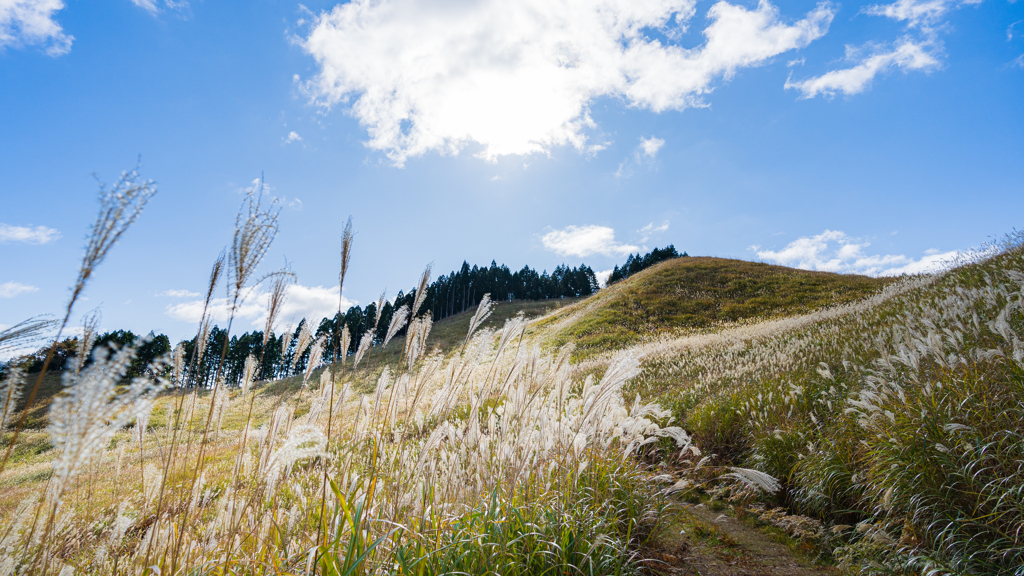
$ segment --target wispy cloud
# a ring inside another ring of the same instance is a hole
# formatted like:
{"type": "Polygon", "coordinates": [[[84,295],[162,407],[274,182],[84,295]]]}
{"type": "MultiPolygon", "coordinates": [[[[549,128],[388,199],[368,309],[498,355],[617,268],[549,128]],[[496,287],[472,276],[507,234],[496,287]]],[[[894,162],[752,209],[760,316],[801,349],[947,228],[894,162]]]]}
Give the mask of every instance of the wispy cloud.
{"type": "Polygon", "coordinates": [[[188,290],[183,289],[179,290],[175,289],[170,289],[163,292],[158,293],[157,296],[171,297],[176,298],[195,298],[201,296],[201,294],[197,292],[192,292],[188,290]]]}
{"type": "Polygon", "coordinates": [[[154,16],[158,14],[164,9],[179,11],[186,11],[189,7],[189,3],[184,0],[179,1],[171,0],[130,0],[133,4],[145,10],[154,16]]]}
{"type": "Polygon", "coordinates": [[[39,290],[37,286],[28,285],[12,281],[0,284],[0,298],[13,298],[22,294],[35,292],[39,290]]]}
{"type": "Polygon", "coordinates": [[[610,257],[626,255],[639,249],[637,246],[616,242],[613,228],[594,225],[584,226],[568,226],[561,230],[553,230],[544,235],[541,240],[545,248],[562,256],[586,257],[595,254],[599,254],[610,257]]]}
{"type": "Polygon", "coordinates": [[[652,234],[662,233],[669,229],[669,221],[667,220],[660,225],[656,226],[653,222],[643,227],[639,230],[637,232],[643,235],[642,239],[639,241],[642,243],[647,242],[652,234]]]}
{"type": "Polygon", "coordinates": [[[801,97],[806,99],[821,95],[832,96],[839,92],[849,95],[861,93],[870,86],[871,81],[881,72],[897,68],[905,70],[924,70],[937,68],[940,63],[927,49],[925,45],[907,39],[903,43],[889,50],[883,50],[861,59],[851,53],[860,52],[848,47],[848,59],[861,61],[853,67],[831,71],[821,76],[798,82],[787,80],[785,87],[798,89],[802,93],[801,97]]]}
{"type": "Polygon", "coordinates": [[[812,98],[818,95],[831,97],[840,92],[846,95],[857,94],[867,89],[876,76],[893,70],[912,71],[930,71],[941,66],[943,47],[940,36],[948,12],[965,5],[977,4],[981,0],[898,0],[891,4],[870,5],[863,10],[864,14],[884,17],[904,23],[904,34],[894,42],[879,43],[872,42],[860,47],[846,46],[846,60],[853,63],[850,67],[830,71],[820,76],[798,81],[787,80],[785,87],[800,90],[802,98],[812,98]]]}
{"type": "Polygon", "coordinates": [[[46,244],[54,241],[60,238],[61,234],[58,230],[44,226],[28,227],[0,224],[0,243],[15,242],[21,242],[31,244],[46,244]]]}
{"type": "Polygon", "coordinates": [[[936,250],[929,250],[920,258],[914,258],[903,255],[883,255],[866,253],[870,243],[847,235],[841,231],[826,230],[819,235],[798,238],[779,251],[763,250],[757,245],[749,247],[762,259],[779,264],[803,269],[845,273],[854,273],[875,276],[890,276],[931,272],[939,270],[960,255],[959,251],[940,252],[936,250]]]}
{"type": "MultiPolygon", "coordinates": [[[[289,287],[286,300],[280,315],[279,326],[296,323],[303,318],[317,325],[323,317],[332,317],[338,312],[338,287],[306,286],[297,284],[289,287]]],[[[242,303],[236,313],[237,318],[251,321],[252,326],[261,328],[266,320],[266,310],[269,293],[261,289],[250,294],[242,303]]],[[[183,321],[197,323],[201,319],[204,303],[201,298],[167,306],[165,313],[172,318],[183,321]]],[[[223,322],[227,321],[230,311],[230,302],[225,298],[216,298],[211,303],[211,314],[215,322],[223,322]]],[[[346,298],[342,300],[342,312],[357,303],[346,298]]]]}
{"type": "Polygon", "coordinates": [[[702,98],[742,68],[758,66],[780,54],[806,46],[826,33],[835,13],[831,3],[823,2],[799,20],[789,23],[768,0],[761,0],[754,9],[720,0],[709,8],[702,39],[696,46],[683,46],[678,41],[696,13],[696,0],[645,2],[549,0],[487,0],[466,4],[409,0],[383,2],[353,0],[315,17],[310,33],[299,41],[319,65],[319,73],[304,85],[311,97],[324,106],[341,104],[369,130],[368,148],[382,151],[397,165],[429,151],[456,154],[472,141],[483,147],[477,156],[492,161],[500,156],[544,153],[567,144],[585,153],[594,149],[587,136],[596,128],[589,106],[597,98],[610,96],[622,99],[628,105],[657,112],[707,105],[702,98]],[[651,29],[664,33],[661,38],[647,34],[651,29]]]}
{"type": "Polygon", "coordinates": [[[301,137],[296,131],[291,131],[288,135],[284,140],[285,144],[289,144],[298,141],[302,141],[301,137]]]}
{"type": "Polygon", "coordinates": [[[657,154],[664,145],[666,140],[652,136],[649,138],[640,137],[640,143],[633,152],[620,163],[614,175],[618,178],[627,178],[633,175],[633,166],[647,165],[648,168],[654,168],[657,154]]]}
{"type": "Polygon", "coordinates": [[[62,27],[54,19],[56,13],[64,8],[64,2],[60,0],[1,0],[0,5],[0,51],[7,47],[40,46],[49,56],[60,56],[70,51],[74,37],[64,33],[62,27]]]}

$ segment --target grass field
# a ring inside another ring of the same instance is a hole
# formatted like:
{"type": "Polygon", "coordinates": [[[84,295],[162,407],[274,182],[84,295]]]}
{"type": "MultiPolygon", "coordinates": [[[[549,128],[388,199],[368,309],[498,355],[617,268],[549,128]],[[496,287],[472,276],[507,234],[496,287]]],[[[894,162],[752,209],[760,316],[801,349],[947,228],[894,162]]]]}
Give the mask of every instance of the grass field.
{"type": "Polygon", "coordinates": [[[597,295],[546,320],[538,328],[553,327],[552,344],[557,347],[573,341],[577,359],[629,346],[679,332],[705,329],[723,324],[804,313],[823,307],[855,301],[887,285],[892,279],[807,271],[760,263],[708,257],[686,257],[663,262],[602,291],[597,295]]]}
{"type": "MultiPolygon", "coordinates": [[[[664,526],[681,526],[672,498],[700,502],[754,516],[842,572],[1022,575],[1024,544],[1024,252],[1016,236],[993,251],[944,274],[891,280],[808,272],[733,260],[689,257],[657,265],[586,300],[501,303],[466,342],[474,312],[433,324],[421,355],[401,358],[403,342],[369,350],[355,369],[351,360],[283,380],[212,390],[172,388],[163,380],[120,378],[133,353],[101,351],[81,374],[47,375],[0,479],[0,574],[239,574],[642,574],[664,526]]],[[[6,431],[0,447],[10,447],[14,434],[6,431]]]]}

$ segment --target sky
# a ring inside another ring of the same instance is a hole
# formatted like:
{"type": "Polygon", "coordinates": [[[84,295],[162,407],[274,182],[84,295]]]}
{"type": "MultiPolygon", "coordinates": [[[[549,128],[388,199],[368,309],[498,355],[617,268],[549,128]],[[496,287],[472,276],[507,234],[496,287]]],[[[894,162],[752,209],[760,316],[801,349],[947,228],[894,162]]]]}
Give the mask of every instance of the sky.
{"type": "MultiPolygon", "coordinates": [[[[338,305],[339,237],[349,215],[356,234],[343,303],[362,305],[412,287],[428,262],[439,275],[468,262],[550,270],[560,264],[591,266],[600,276],[631,254],[670,244],[692,255],[738,258],[834,272],[888,275],[926,271],[1021,226],[1024,196],[1024,2],[1004,0],[898,0],[894,3],[724,0],[377,0],[332,1],[0,0],[0,312],[0,329],[37,314],[58,314],[66,303],[97,208],[97,190],[137,166],[159,191],[94,275],[71,320],[98,308],[104,329],[166,332],[174,341],[194,335],[210,265],[231,239],[239,203],[262,175],[266,195],[280,206],[279,233],[260,268],[263,274],[287,265],[298,276],[281,324],[330,314],[338,305]]],[[[256,285],[234,329],[259,329],[266,290],[256,285]]]]}

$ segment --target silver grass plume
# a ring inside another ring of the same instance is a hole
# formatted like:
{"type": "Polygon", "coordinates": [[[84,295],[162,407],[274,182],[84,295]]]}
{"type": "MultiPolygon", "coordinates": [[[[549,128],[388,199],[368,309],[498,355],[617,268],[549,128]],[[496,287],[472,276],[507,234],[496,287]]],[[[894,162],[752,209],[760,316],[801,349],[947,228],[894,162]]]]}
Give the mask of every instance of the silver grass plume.
{"type": "Polygon", "coordinates": [[[195,362],[196,366],[199,366],[204,355],[208,342],[211,329],[211,318],[208,317],[203,320],[198,337],[197,344],[195,362]]]}
{"type": "Polygon", "coordinates": [[[342,329],[340,345],[340,361],[343,365],[347,357],[347,353],[351,342],[351,334],[347,324],[345,324],[342,329]]]}
{"type": "Polygon", "coordinates": [[[212,265],[206,293],[204,300],[204,318],[217,286],[223,273],[225,264],[226,254],[223,250],[212,265]]]}
{"type": "Polygon", "coordinates": [[[291,364],[293,370],[306,348],[313,342],[313,335],[309,327],[310,323],[308,322],[304,322],[299,333],[293,358],[291,364]]]}
{"type": "Polygon", "coordinates": [[[323,455],[327,444],[327,437],[319,430],[313,426],[299,426],[289,432],[288,436],[282,446],[271,454],[267,461],[264,472],[264,479],[266,483],[266,492],[268,496],[272,494],[280,477],[284,474],[298,461],[323,455]]]}
{"type": "Polygon", "coordinates": [[[154,182],[150,180],[139,180],[138,165],[135,170],[124,172],[112,188],[107,188],[105,184],[99,182],[99,195],[100,211],[91,231],[77,280],[72,290],[72,304],[84,289],[94,270],[105,258],[109,251],[121,236],[134,222],[150,199],[157,191],[154,182]]]}
{"type": "Polygon", "coordinates": [[[25,373],[23,369],[18,367],[10,367],[7,374],[0,382],[0,434],[6,431],[7,427],[13,420],[16,405],[20,398],[25,380],[25,373]]]}
{"type": "Polygon", "coordinates": [[[286,269],[282,269],[273,275],[268,302],[266,323],[264,327],[263,342],[264,347],[268,341],[273,330],[274,325],[287,297],[287,292],[289,285],[295,281],[295,275],[286,269]]]}
{"type": "Polygon", "coordinates": [[[173,351],[172,370],[174,385],[181,386],[183,382],[182,381],[184,365],[185,346],[183,342],[179,342],[173,351]]]}
{"type": "Polygon", "coordinates": [[[366,331],[362,337],[354,357],[354,363],[353,367],[357,368],[360,361],[364,355],[365,355],[371,344],[373,339],[373,335],[372,331],[366,331]]]}
{"type": "Polygon", "coordinates": [[[212,411],[211,418],[215,423],[215,434],[219,435],[221,429],[224,416],[228,409],[230,404],[230,397],[224,381],[223,375],[214,388],[214,392],[211,399],[211,409],[212,411]]]}
{"type": "Polygon", "coordinates": [[[416,290],[416,294],[412,308],[410,312],[410,317],[416,317],[426,297],[426,293],[428,287],[432,269],[432,264],[428,264],[424,270],[416,290]]]}
{"type": "Polygon", "coordinates": [[[326,341],[326,335],[321,335],[310,348],[310,354],[304,375],[302,386],[304,388],[306,387],[314,369],[320,365],[326,341]]]}
{"type": "Polygon", "coordinates": [[[737,480],[749,487],[754,489],[759,492],[766,492],[772,494],[777,493],[781,486],[778,480],[766,473],[757,470],[734,467],[729,467],[730,473],[725,474],[721,477],[737,480]]]}
{"type": "Polygon", "coordinates": [[[490,298],[490,293],[483,296],[476,312],[471,319],[466,339],[462,350],[464,350],[473,334],[486,319],[490,316],[494,304],[490,298]]]}
{"type": "Polygon", "coordinates": [[[251,353],[246,359],[244,365],[243,376],[240,384],[243,395],[247,393],[249,388],[254,383],[257,373],[258,365],[258,361],[251,353]]]}
{"type": "Polygon", "coordinates": [[[98,330],[100,318],[98,310],[94,310],[83,318],[82,334],[79,338],[74,363],[74,370],[77,375],[84,366],[87,358],[91,352],[98,334],[98,330]]]}
{"type": "Polygon", "coordinates": [[[401,328],[405,326],[409,316],[409,310],[408,305],[404,305],[394,312],[383,344],[385,346],[401,328]]]}
{"type": "Polygon", "coordinates": [[[0,353],[6,352],[17,349],[29,347],[43,339],[43,334],[57,326],[57,321],[45,316],[33,317],[0,331],[0,353]]]}
{"type": "Polygon", "coordinates": [[[386,288],[380,295],[379,299],[376,305],[374,330],[374,332],[379,325],[379,323],[383,310],[383,306],[386,300],[386,288]]]}
{"type": "Polygon", "coordinates": [[[350,262],[351,250],[353,241],[352,224],[352,219],[349,217],[342,234],[341,243],[341,259],[339,275],[339,298],[341,298],[344,281],[350,262]]]}
{"type": "MultiPolygon", "coordinates": [[[[56,506],[69,482],[77,475],[83,465],[99,450],[106,446],[115,433],[140,415],[151,410],[158,393],[168,385],[163,377],[136,377],[126,386],[119,386],[136,355],[137,346],[127,346],[120,349],[114,347],[97,349],[93,353],[93,362],[78,375],[66,371],[64,377],[65,393],[56,397],[50,410],[50,423],[48,430],[58,455],[53,463],[54,471],[48,497],[52,506],[56,506]]],[[[153,374],[161,374],[166,363],[162,357],[149,366],[153,374]]]]}
{"type": "MultiPolygon", "coordinates": [[[[428,264],[425,268],[416,289],[416,294],[412,308],[410,311],[410,316],[413,320],[410,321],[410,328],[407,332],[403,349],[403,355],[408,353],[413,344],[412,340],[416,337],[416,331],[412,330],[412,326],[415,322],[420,308],[426,296],[427,287],[429,282],[432,264],[428,264]]],[[[414,358],[409,365],[411,366],[414,361],[414,358]]]]}
{"type": "Polygon", "coordinates": [[[277,206],[277,199],[272,199],[269,207],[264,209],[262,205],[264,186],[262,174],[255,187],[248,190],[236,217],[235,231],[228,259],[229,281],[233,288],[234,298],[238,299],[248,280],[262,260],[276,236],[278,229],[278,215],[280,210],[277,206]]]}
{"type": "Polygon", "coordinates": [[[282,356],[285,356],[290,345],[291,341],[293,337],[293,330],[289,324],[285,329],[282,335],[281,348],[281,352],[282,356]]]}
{"type": "Polygon", "coordinates": [[[408,367],[411,370],[417,360],[423,353],[426,349],[426,341],[432,326],[432,320],[430,316],[424,316],[415,319],[409,327],[409,332],[413,336],[407,342],[407,348],[405,352],[407,356],[408,367]]]}

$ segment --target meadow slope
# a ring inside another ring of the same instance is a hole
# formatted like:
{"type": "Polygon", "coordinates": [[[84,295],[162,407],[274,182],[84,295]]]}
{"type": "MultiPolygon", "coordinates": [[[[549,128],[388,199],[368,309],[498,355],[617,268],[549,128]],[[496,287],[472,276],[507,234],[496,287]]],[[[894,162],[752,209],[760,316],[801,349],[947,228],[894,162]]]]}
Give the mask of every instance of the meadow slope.
{"type": "MultiPolygon", "coordinates": [[[[680,530],[679,500],[722,506],[782,533],[825,563],[855,572],[1023,574],[1024,552],[1024,254],[1018,237],[944,274],[885,280],[816,273],[710,258],[686,258],[663,263],[580,302],[506,304],[458,317],[434,325],[419,323],[406,340],[371,348],[359,360],[313,369],[284,381],[224,383],[215,390],[186,388],[189,359],[172,359],[162,377],[120,381],[132,350],[96,352],[97,361],[79,374],[63,373],[64,391],[36,408],[0,478],[0,511],[8,528],[0,536],[0,573],[57,573],[185,573],[320,574],[570,573],[641,574],[657,564],[665,534],[680,530]]],[[[715,528],[692,518],[682,524],[715,538],[715,528]]],[[[52,375],[47,390],[60,389],[52,375]]]]}

